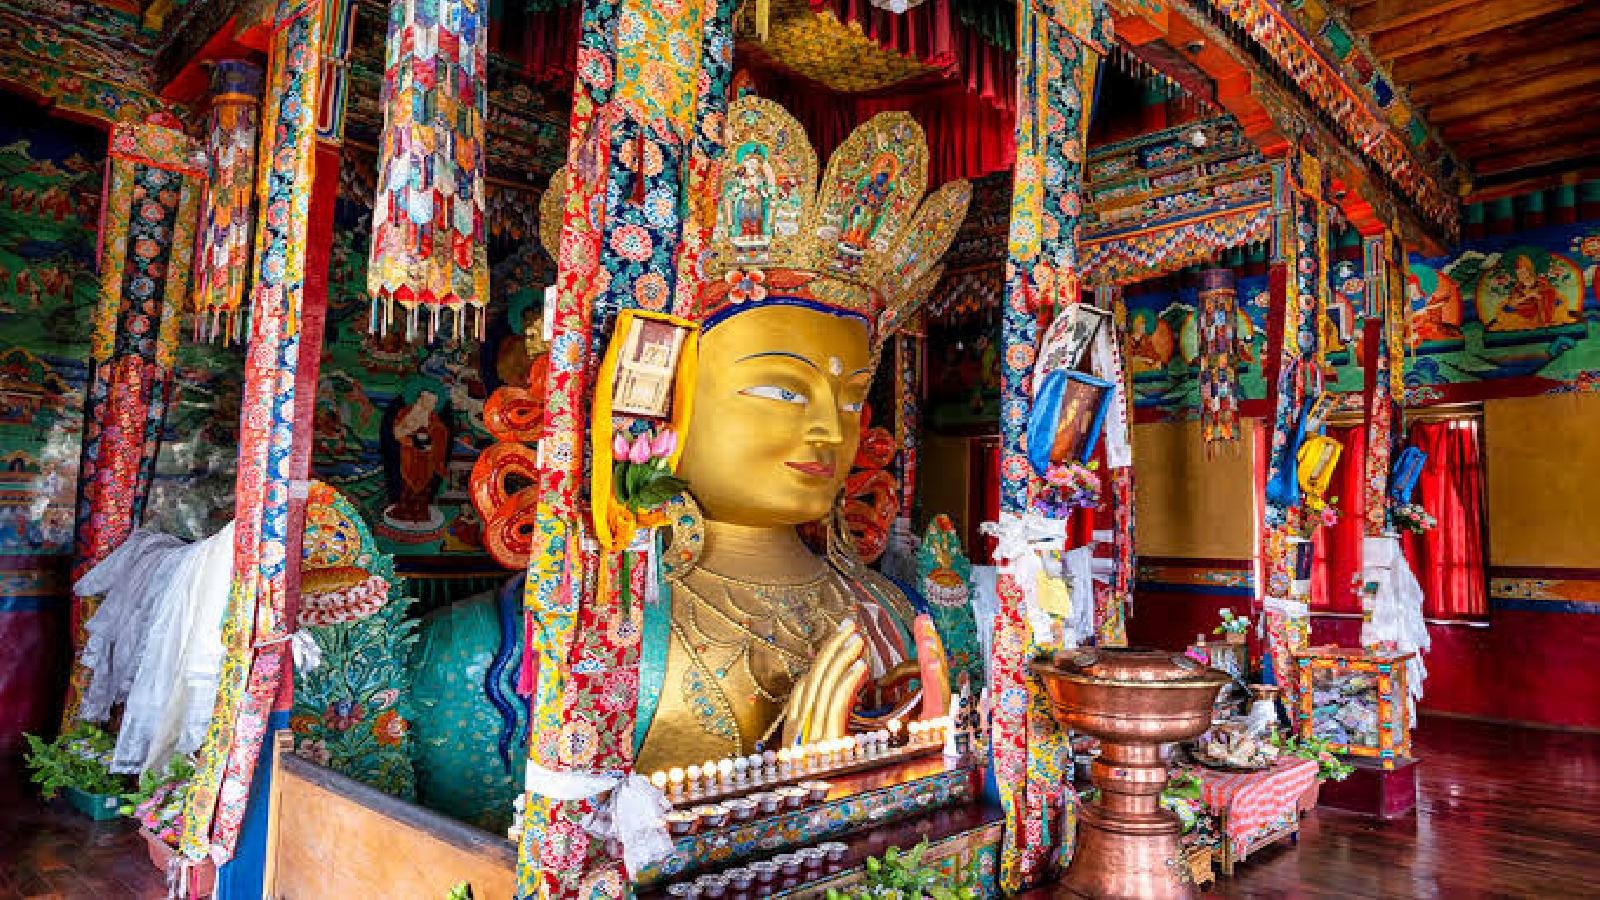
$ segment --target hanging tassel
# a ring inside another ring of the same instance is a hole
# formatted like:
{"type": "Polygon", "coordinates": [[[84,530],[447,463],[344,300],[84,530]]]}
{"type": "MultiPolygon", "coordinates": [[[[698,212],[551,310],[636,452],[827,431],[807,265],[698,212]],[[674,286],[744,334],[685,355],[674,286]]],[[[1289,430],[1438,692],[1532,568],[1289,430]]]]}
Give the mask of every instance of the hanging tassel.
{"type": "Polygon", "coordinates": [[[768,40],[770,28],[770,0],[755,0],[754,9],[754,29],[758,39],[763,43],[768,40]]]}

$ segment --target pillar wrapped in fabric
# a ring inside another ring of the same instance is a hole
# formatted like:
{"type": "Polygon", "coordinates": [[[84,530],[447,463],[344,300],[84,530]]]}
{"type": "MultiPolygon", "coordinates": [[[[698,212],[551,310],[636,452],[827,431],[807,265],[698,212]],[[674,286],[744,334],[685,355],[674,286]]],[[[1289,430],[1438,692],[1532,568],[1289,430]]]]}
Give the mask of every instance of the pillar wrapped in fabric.
{"type": "Polygon", "coordinates": [[[263,78],[261,67],[245,61],[229,60],[217,63],[212,70],[212,103],[206,149],[209,160],[208,192],[195,261],[194,334],[196,340],[214,341],[220,336],[226,344],[240,341],[244,295],[248,285],[253,212],[258,113],[263,78]]]}
{"type": "Polygon", "coordinates": [[[490,286],[485,232],[484,143],[487,133],[487,47],[489,18],[486,0],[395,0],[390,4],[386,66],[381,102],[385,113],[368,278],[372,307],[369,328],[373,333],[386,334],[397,306],[401,307],[407,340],[434,340],[441,330],[455,337],[482,337],[490,286]]]}
{"type": "MultiPolygon", "coordinates": [[[[170,387],[181,312],[190,290],[191,254],[204,173],[201,148],[181,131],[172,117],[157,113],[148,123],[117,123],[111,134],[99,239],[100,298],[93,320],[76,520],[77,553],[73,569],[75,579],[117,547],[143,515],[170,387]]],[[[84,675],[76,672],[68,689],[63,722],[72,721],[84,675]]],[[[82,626],[92,611],[75,601],[71,620],[75,646],[81,646],[82,626]]]]}
{"type": "MultiPolygon", "coordinates": [[[[1109,17],[1103,7],[1088,0],[1024,1],[1018,4],[1016,162],[1009,227],[1006,294],[1002,323],[1001,465],[1000,530],[1020,531],[1035,486],[1025,450],[1039,314],[1078,300],[1077,226],[1084,210],[1081,195],[1086,133],[1099,57],[1108,42],[1109,17]]],[[[1023,614],[1030,585],[1003,562],[998,583],[999,608],[990,666],[990,695],[998,698],[993,715],[992,748],[995,781],[1007,819],[999,871],[1001,887],[1009,892],[1039,879],[1050,867],[1057,847],[1061,858],[1070,858],[1076,827],[1076,797],[1067,782],[1068,738],[1052,716],[1042,683],[1027,670],[1030,658],[1057,650],[1056,635],[1037,632],[1023,614]]]]}
{"type": "Polygon", "coordinates": [[[1202,270],[1199,294],[1200,316],[1199,323],[1200,355],[1200,414],[1204,439],[1208,445],[1237,442],[1240,434],[1238,402],[1239,393],[1234,351],[1236,342],[1237,300],[1234,273],[1228,268],[1202,270]]]}

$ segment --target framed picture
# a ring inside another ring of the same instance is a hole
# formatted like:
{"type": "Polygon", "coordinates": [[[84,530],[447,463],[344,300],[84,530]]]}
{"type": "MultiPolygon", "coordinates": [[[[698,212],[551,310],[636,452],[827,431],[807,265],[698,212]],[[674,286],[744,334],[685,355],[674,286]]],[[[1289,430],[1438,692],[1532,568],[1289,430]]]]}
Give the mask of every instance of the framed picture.
{"type": "Polygon", "coordinates": [[[1109,327],[1110,312],[1084,303],[1079,303],[1069,307],[1050,324],[1041,343],[1039,361],[1035,370],[1035,383],[1039,384],[1044,376],[1055,370],[1075,370],[1080,368],[1101,327],[1109,327]]]}
{"type": "Polygon", "coordinates": [[[1077,371],[1055,370],[1048,374],[1037,392],[1028,423],[1027,437],[1029,461],[1038,474],[1043,475],[1050,465],[1077,461],[1087,463],[1093,455],[1113,396],[1113,383],[1077,371]]]}
{"type": "Polygon", "coordinates": [[[622,347],[617,359],[617,369],[613,382],[612,413],[656,419],[671,417],[677,366],[689,329],[670,322],[651,318],[633,318],[629,323],[622,347]]]}

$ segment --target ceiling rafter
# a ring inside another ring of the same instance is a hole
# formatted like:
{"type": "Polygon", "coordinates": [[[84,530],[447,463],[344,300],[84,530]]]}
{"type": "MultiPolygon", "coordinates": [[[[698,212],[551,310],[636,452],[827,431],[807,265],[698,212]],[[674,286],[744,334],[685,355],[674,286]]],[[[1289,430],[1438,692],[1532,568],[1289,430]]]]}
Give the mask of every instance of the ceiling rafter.
{"type": "Polygon", "coordinates": [[[1517,2],[1485,2],[1461,10],[1437,14],[1402,27],[1373,36],[1371,42],[1374,52],[1387,61],[1424,54],[1513,25],[1576,8],[1586,0],[1517,0],[1517,2]]]}

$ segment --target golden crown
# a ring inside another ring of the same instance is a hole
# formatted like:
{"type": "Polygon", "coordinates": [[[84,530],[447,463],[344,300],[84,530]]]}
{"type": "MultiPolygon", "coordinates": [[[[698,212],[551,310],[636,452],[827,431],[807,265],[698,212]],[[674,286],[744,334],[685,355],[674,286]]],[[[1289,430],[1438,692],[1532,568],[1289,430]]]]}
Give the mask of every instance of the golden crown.
{"type": "MultiPolygon", "coordinates": [[[[710,327],[741,309],[770,304],[811,306],[862,316],[878,342],[905,323],[930,293],[944,271],[940,261],[963,220],[971,198],[971,185],[963,179],[947,183],[926,197],[928,154],[924,131],[907,112],[884,112],[858,127],[834,152],[818,185],[818,158],[801,125],[777,103],[748,94],[731,103],[727,116],[727,147],[718,192],[714,236],[702,259],[707,282],[689,316],[710,327]]],[[[553,257],[557,255],[562,198],[567,190],[567,170],[561,167],[541,202],[541,238],[553,257]]]]}
{"type": "Polygon", "coordinates": [[[946,184],[924,199],[929,155],[923,130],[907,112],[883,112],[857,128],[833,153],[819,185],[817,156],[800,124],[776,102],[748,95],[729,105],[727,140],[713,238],[702,259],[707,281],[695,315],[709,327],[747,305],[772,303],[814,305],[863,316],[881,339],[903,323],[927,297],[943,271],[939,263],[966,214],[972,187],[963,179],[946,184]]]}

